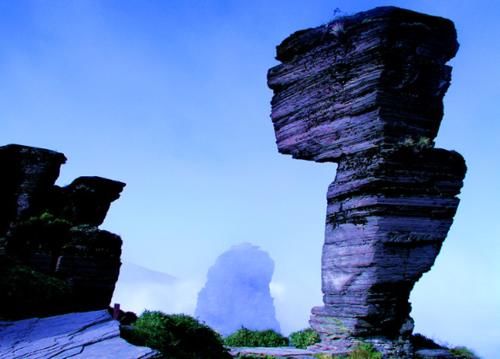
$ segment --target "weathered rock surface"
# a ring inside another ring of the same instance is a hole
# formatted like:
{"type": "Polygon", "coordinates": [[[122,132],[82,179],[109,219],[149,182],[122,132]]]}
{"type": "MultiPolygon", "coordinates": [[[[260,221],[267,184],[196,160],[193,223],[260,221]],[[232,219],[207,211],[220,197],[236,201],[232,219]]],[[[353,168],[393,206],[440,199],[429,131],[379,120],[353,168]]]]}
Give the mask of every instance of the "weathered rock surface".
{"type": "Polygon", "coordinates": [[[49,150],[18,145],[0,146],[0,166],[3,170],[0,185],[0,276],[0,286],[3,291],[0,295],[0,317],[15,319],[32,316],[42,316],[61,313],[102,309],[109,305],[120,269],[121,241],[119,236],[97,228],[103,221],[112,201],[117,199],[125,184],[100,177],[80,177],[67,186],[62,188],[54,184],[59,174],[60,166],[67,160],[63,154],[49,150]],[[27,298],[26,294],[36,292],[37,298],[27,298]]]}
{"type": "Polygon", "coordinates": [[[413,329],[408,299],[415,282],[431,268],[452,223],[459,201],[458,197],[467,168],[463,159],[457,152],[434,148],[434,142],[443,114],[442,100],[450,83],[452,68],[445,63],[454,56],[458,48],[455,28],[450,20],[392,7],[384,7],[335,20],[326,25],[296,32],[277,47],[277,59],[282,63],[268,71],[268,83],[274,94],[272,101],[272,118],[279,151],[299,159],[338,163],[336,179],[329,187],[325,238],[322,260],[322,290],[324,294],[324,306],[313,308],[310,322],[323,338],[320,347],[341,351],[348,349],[356,338],[366,339],[388,355],[408,357],[412,347],[408,339],[413,329]]]}
{"type": "Polygon", "coordinates": [[[231,348],[230,352],[233,357],[243,356],[247,356],[251,357],[253,356],[265,358],[267,356],[275,358],[298,359],[311,359],[315,358],[316,353],[312,351],[294,348],[286,347],[278,347],[274,348],[270,347],[237,347],[235,348],[231,348]]]}
{"type": "Polygon", "coordinates": [[[73,313],[40,319],[35,318],[11,322],[0,322],[0,357],[6,359],[45,358],[107,358],[142,359],[158,357],[157,352],[149,348],[133,346],[120,338],[119,323],[111,318],[107,311],[99,311],[79,313],[73,313]]]}
{"type": "Polygon", "coordinates": [[[242,244],[233,247],[219,256],[214,264],[209,270],[205,286],[199,293],[195,316],[199,318],[224,336],[232,333],[243,327],[253,330],[263,330],[272,329],[280,332],[280,327],[275,315],[275,310],[269,287],[274,269],[274,262],[267,253],[257,247],[250,244],[242,244]]]}

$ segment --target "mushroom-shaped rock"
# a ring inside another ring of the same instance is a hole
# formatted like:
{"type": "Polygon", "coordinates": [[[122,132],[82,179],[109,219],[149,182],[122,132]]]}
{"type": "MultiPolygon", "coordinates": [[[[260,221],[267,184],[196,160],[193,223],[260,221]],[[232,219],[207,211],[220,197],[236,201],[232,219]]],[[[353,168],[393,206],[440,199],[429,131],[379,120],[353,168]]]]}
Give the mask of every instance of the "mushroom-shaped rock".
{"type": "Polygon", "coordinates": [[[458,197],[466,170],[462,156],[456,152],[434,148],[434,142],[443,114],[443,98],[450,83],[452,68],[445,63],[454,56],[458,48],[455,27],[450,20],[393,7],[384,7],[336,19],[320,27],[299,31],[287,38],[277,49],[277,59],[282,63],[268,71],[268,85],[274,92],[271,115],[279,151],[299,159],[338,163],[336,178],[328,189],[325,239],[322,258],[322,276],[323,306],[313,308],[310,325],[320,333],[322,341],[318,346],[342,353],[360,339],[370,341],[388,356],[407,357],[412,356],[409,338],[413,329],[408,299],[415,282],[432,266],[451,225],[459,203],[458,197]]]}

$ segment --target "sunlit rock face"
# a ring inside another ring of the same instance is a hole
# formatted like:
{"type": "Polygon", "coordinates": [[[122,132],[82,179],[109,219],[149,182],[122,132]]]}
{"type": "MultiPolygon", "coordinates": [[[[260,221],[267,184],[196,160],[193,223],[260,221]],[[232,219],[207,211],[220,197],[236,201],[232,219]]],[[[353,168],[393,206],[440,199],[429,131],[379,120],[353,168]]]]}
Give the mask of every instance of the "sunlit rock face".
{"type": "Polygon", "coordinates": [[[451,67],[446,64],[458,50],[455,27],[450,20],[392,7],[383,7],[337,19],[320,27],[295,32],[277,47],[277,59],[282,63],[268,71],[268,85],[274,92],[271,115],[279,151],[298,159],[338,163],[337,176],[328,189],[325,239],[322,258],[322,286],[324,306],[313,309],[310,324],[322,335],[321,347],[340,352],[349,348],[356,339],[371,340],[384,354],[407,358],[412,351],[408,339],[413,329],[408,299],[415,282],[432,267],[450,227],[459,203],[458,197],[466,170],[465,162],[458,152],[435,148],[434,144],[443,114],[443,98],[451,81],[451,67]]]}
{"type": "Polygon", "coordinates": [[[254,330],[261,330],[272,329],[280,332],[280,327],[275,315],[275,310],[269,287],[274,269],[274,262],[266,252],[250,244],[242,244],[233,247],[219,256],[213,266],[209,269],[205,286],[199,293],[195,315],[223,335],[228,335],[243,327],[254,330]]]}
{"type": "Polygon", "coordinates": [[[119,272],[122,240],[118,235],[97,228],[103,222],[112,201],[118,198],[124,187],[124,183],[99,177],[78,177],[69,186],[61,187],[55,185],[61,166],[67,160],[63,154],[50,150],[19,145],[0,146],[0,167],[2,171],[0,184],[0,317],[18,318],[106,308],[109,304],[119,272]]]}

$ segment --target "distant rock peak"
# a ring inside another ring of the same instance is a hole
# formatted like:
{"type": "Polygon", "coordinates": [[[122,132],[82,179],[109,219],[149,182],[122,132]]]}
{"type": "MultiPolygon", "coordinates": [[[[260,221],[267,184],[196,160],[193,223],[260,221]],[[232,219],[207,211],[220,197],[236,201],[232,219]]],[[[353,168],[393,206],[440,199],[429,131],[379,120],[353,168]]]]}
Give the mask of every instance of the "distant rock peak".
{"type": "Polygon", "coordinates": [[[269,287],[274,270],[274,262],[268,254],[257,246],[248,243],[244,243],[232,247],[218,257],[214,265],[209,269],[205,286],[199,293],[195,315],[223,335],[229,335],[243,327],[253,330],[261,330],[272,329],[280,332],[280,327],[275,315],[275,310],[269,287]]]}

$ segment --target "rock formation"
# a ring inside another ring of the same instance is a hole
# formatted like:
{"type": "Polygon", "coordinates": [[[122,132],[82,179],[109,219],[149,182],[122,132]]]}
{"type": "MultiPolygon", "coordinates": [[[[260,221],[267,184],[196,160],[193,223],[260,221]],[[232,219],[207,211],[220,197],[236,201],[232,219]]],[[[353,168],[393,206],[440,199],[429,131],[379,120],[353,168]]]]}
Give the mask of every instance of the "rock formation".
{"type": "Polygon", "coordinates": [[[411,351],[409,340],[413,327],[408,299],[415,282],[431,268],[452,223],[459,201],[458,197],[467,168],[463,159],[457,152],[434,148],[434,142],[443,114],[443,98],[450,83],[452,68],[445,63],[454,56],[458,48],[454,24],[449,20],[393,7],[382,7],[335,20],[323,26],[294,33],[277,47],[277,59],[282,63],[268,71],[268,85],[274,92],[272,103],[272,117],[279,151],[298,159],[338,163],[336,178],[328,189],[325,240],[322,257],[322,286],[324,306],[313,308],[310,323],[321,335],[321,348],[339,352],[346,351],[358,338],[371,341],[386,354],[407,357],[411,351]]]}
{"type": "Polygon", "coordinates": [[[269,287],[274,269],[274,262],[267,253],[257,247],[250,244],[242,244],[233,247],[219,256],[216,262],[209,270],[205,287],[199,292],[195,316],[206,323],[221,334],[225,336],[233,333],[242,327],[253,330],[263,330],[272,329],[280,332],[280,327],[275,316],[275,310],[269,287]]]}
{"type": "Polygon", "coordinates": [[[125,184],[100,177],[80,177],[64,188],[54,185],[59,174],[60,166],[67,160],[63,154],[48,150],[18,145],[0,146],[0,166],[3,170],[0,182],[0,290],[0,317],[17,318],[107,308],[111,299],[120,268],[121,240],[119,236],[97,228],[105,218],[111,202],[117,199],[125,184]]]}
{"type": "Polygon", "coordinates": [[[161,357],[157,352],[149,348],[133,346],[120,337],[120,330],[118,321],[113,320],[106,310],[81,313],[73,313],[40,319],[35,318],[12,322],[0,322],[0,357],[12,359],[79,358],[113,358],[136,359],[157,358],[161,357]]]}

